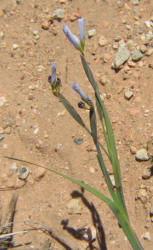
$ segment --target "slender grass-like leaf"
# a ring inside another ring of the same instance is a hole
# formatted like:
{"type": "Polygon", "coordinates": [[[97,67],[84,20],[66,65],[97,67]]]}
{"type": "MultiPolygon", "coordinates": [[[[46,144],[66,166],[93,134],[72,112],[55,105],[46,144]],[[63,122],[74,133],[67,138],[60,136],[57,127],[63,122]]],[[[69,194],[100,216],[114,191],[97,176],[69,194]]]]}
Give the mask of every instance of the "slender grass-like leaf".
{"type": "Polygon", "coordinates": [[[90,118],[90,124],[92,137],[95,144],[96,146],[97,142],[97,127],[96,116],[93,105],[90,109],[90,114],[89,112],[90,118]]]}
{"type": "Polygon", "coordinates": [[[106,203],[112,211],[115,216],[118,220],[122,228],[126,235],[134,250],[144,250],[139,241],[137,237],[132,229],[126,216],[122,212],[120,209],[120,208],[117,203],[116,203],[100,192],[96,189],[76,179],[66,175],[62,173],[49,168],[29,161],[20,159],[15,157],[5,156],[5,158],[18,161],[36,166],[43,168],[53,173],[63,177],[76,184],[83,188],[94,195],[98,198],[106,203]]]}
{"type": "Polygon", "coordinates": [[[110,193],[114,200],[116,200],[116,196],[114,190],[113,191],[113,186],[108,173],[103,160],[102,155],[100,150],[98,141],[97,140],[97,125],[96,116],[94,108],[94,107],[93,105],[90,109],[90,120],[91,134],[95,145],[97,150],[97,155],[100,166],[104,176],[106,182],[110,193]]]}
{"type": "Polygon", "coordinates": [[[112,162],[112,166],[114,175],[116,188],[116,192],[121,201],[123,206],[124,206],[126,213],[127,213],[125,202],[123,194],[122,186],[121,182],[120,167],[117,154],[114,136],[110,120],[109,119],[105,106],[100,97],[100,94],[99,89],[96,82],[95,81],[92,72],[89,67],[83,55],[81,55],[81,59],[83,67],[88,79],[92,86],[95,92],[96,103],[98,112],[100,119],[102,118],[104,119],[106,131],[104,129],[104,125],[103,128],[104,134],[106,141],[109,155],[112,162]],[[102,110],[102,115],[100,110],[100,109],[102,110]]]}
{"type": "Polygon", "coordinates": [[[84,128],[85,128],[88,133],[91,134],[90,130],[88,129],[82,119],[78,113],[75,109],[69,102],[62,94],[59,94],[58,97],[60,101],[60,103],[61,101],[66,109],[74,119],[75,120],[84,128]]]}
{"type": "Polygon", "coordinates": [[[66,175],[62,173],[55,170],[51,169],[48,167],[43,166],[39,164],[31,162],[31,161],[24,160],[14,157],[9,156],[5,156],[5,158],[13,160],[18,161],[29,164],[45,169],[49,171],[65,178],[85,189],[96,196],[96,197],[101,199],[102,200],[106,203],[108,204],[112,203],[112,200],[110,199],[106,196],[96,189],[86,184],[81,181],[66,175]]]}

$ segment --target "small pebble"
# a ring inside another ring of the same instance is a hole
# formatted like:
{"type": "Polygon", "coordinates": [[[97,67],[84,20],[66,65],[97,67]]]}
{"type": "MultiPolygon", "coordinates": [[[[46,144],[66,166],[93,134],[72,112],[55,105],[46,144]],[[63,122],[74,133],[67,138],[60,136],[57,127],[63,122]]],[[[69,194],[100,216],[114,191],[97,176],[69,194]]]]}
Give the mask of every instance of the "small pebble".
{"type": "Polygon", "coordinates": [[[25,166],[21,166],[18,170],[18,178],[23,180],[27,179],[28,176],[30,172],[28,168],[25,166]]]}
{"type": "Polygon", "coordinates": [[[21,5],[23,3],[22,0],[16,0],[16,3],[17,5],[21,5]]]}
{"type": "Polygon", "coordinates": [[[36,36],[39,34],[38,30],[33,30],[33,35],[36,36]]]}
{"type": "Polygon", "coordinates": [[[141,45],[140,47],[140,51],[143,53],[144,53],[148,50],[147,49],[146,45],[141,45]]]}
{"type": "Polygon", "coordinates": [[[103,92],[100,96],[102,101],[104,101],[104,100],[106,97],[107,96],[106,93],[103,92]]]}
{"type": "Polygon", "coordinates": [[[134,41],[130,39],[129,39],[126,44],[128,48],[130,48],[134,45],[134,41]]]}
{"type": "Polygon", "coordinates": [[[81,145],[83,142],[83,138],[75,138],[74,141],[76,144],[81,145]]]}
{"type": "Polygon", "coordinates": [[[13,44],[12,47],[13,50],[17,50],[19,47],[19,45],[17,44],[13,44]]]}
{"type": "Polygon", "coordinates": [[[116,52],[115,58],[113,63],[113,67],[116,69],[119,69],[121,65],[125,63],[128,59],[130,55],[130,53],[128,49],[124,46],[120,46],[118,49],[117,54],[116,52]]]}
{"type": "Polygon", "coordinates": [[[139,149],[136,153],[136,160],[141,161],[145,161],[149,160],[149,157],[147,152],[146,149],[142,148],[143,149],[139,149]]]}
{"type": "Polygon", "coordinates": [[[106,46],[108,43],[107,39],[103,36],[102,35],[99,39],[99,40],[98,44],[102,47],[106,46]]]}
{"type": "Polygon", "coordinates": [[[134,49],[131,53],[131,58],[132,60],[137,62],[138,61],[143,57],[143,55],[140,50],[135,49],[135,51],[134,49]]]}
{"type": "Polygon", "coordinates": [[[88,37],[90,38],[96,35],[96,29],[90,29],[92,30],[88,30],[88,37]]]}
{"type": "Polygon", "coordinates": [[[150,232],[145,232],[143,236],[144,239],[147,240],[151,240],[150,232]]]}
{"type": "Polygon", "coordinates": [[[151,20],[147,20],[143,23],[147,26],[145,27],[151,28],[151,20]]]}
{"type": "Polygon", "coordinates": [[[121,39],[121,37],[120,36],[116,36],[114,39],[115,42],[119,42],[121,39]]]}
{"type": "Polygon", "coordinates": [[[91,167],[89,167],[89,172],[93,174],[95,173],[95,168],[91,167]]]}
{"type": "Polygon", "coordinates": [[[82,210],[80,203],[78,199],[71,199],[68,203],[66,207],[67,207],[69,215],[70,214],[81,214],[81,210],[82,210]]]}
{"type": "Polygon", "coordinates": [[[114,175],[110,175],[110,179],[112,183],[113,187],[117,186],[115,184],[115,179],[114,175]]]}
{"type": "Polygon", "coordinates": [[[46,169],[38,167],[35,172],[34,170],[32,173],[33,178],[37,181],[41,181],[39,180],[42,179],[44,176],[46,172],[46,169]]]}
{"type": "Polygon", "coordinates": [[[137,198],[140,199],[143,204],[145,204],[146,203],[148,199],[148,195],[146,189],[142,188],[140,188],[138,192],[138,194],[137,198]]]}
{"type": "Polygon", "coordinates": [[[146,34],[145,35],[145,39],[149,41],[151,41],[153,38],[153,33],[148,33],[146,34]]]}
{"type": "Polygon", "coordinates": [[[153,217],[153,201],[151,202],[150,211],[150,216],[153,217]]]}
{"type": "Polygon", "coordinates": [[[60,8],[56,9],[53,13],[53,18],[60,21],[61,20],[64,18],[64,11],[61,9],[60,8]]]}
{"type": "Polygon", "coordinates": [[[3,134],[0,134],[0,141],[2,141],[5,137],[3,134]]]}
{"type": "Polygon", "coordinates": [[[151,56],[153,53],[153,48],[149,48],[145,53],[146,56],[151,56]]]}
{"type": "Polygon", "coordinates": [[[135,68],[136,65],[137,64],[132,61],[128,61],[127,63],[129,67],[134,68],[135,68]]]}
{"type": "Polygon", "coordinates": [[[68,0],[59,0],[59,3],[63,4],[67,3],[68,0]]]}
{"type": "Polygon", "coordinates": [[[151,176],[151,172],[149,167],[148,167],[144,169],[143,172],[142,179],[149,179],[151,176]]]}
{"type": "Polygon", "coordinates": [[[103,55],[103,59],[105,63],[109,62],[112,58],[112,57],[111,53],[104,53],[103,55]]]}
{"type": "Polygon", "coordinates": [[[118,43],[114,43],[112,46],[113,49],[116,50],[117,50],[119,46],[118,43]]]}
{"type": "Polygon", "coordinates": [[[4,96],[0,96],[0,107],[2,107],[6,102],[6,98],[4,96]]]}
{"type": "Polygon", "coordinates": [[[42,22],[44,23],[41,24],[42,29],[47,30],[49,29],[50,25],[50,21],[46,20],[42,22]]]}
{"type": "Polygon", "coordinates": [[[72,21],[72,22],[78,19],[79,17],[80,19],[80,14],[78,13],[72,13],[72,15],[70,17],[70,21],[72,21]]]}
{"type": "Polygon", "coordinates": [[[111,82],[107,79],[106,75],[103,75],[100,79],[100,83],[104,86],[109,83],[111,82]]]}
{"type": "Polygon", "coordinates": [[[33,134],[36,134],[34,135],[38,134],[39,128],[38,127],[34,129],[33,134]]]}
{"type": "Polygon", "coordinates": [[[37,67],[37,71],[40,72],[44,71],[45,67],[42,65],[38,65],[37,67]]]}
{"type": "Polygon", "coordinates": [[[0,31],[0,39],[3,39],[4,37],[4,32],[2,31],[0,31]]]}
{"type": "Polygon", "coordinates": [[[133,91],[131,89],[127,88],[124,90],[124,95],[125,99],[130,100],[133,96],[133,91]]]}
{"type": "Polygon", "coordinates": [[[130,146],[130,150],[131,154],[136,154],[137,150],[136,147],[132,146],[130,146]]]}
{"type": "Polygon", "coordinates": [[[131,25],[127,24],[125,25],[127,30],[131,30],[131,25]]]}
{"type": "Polygon", "coordinates": [[[133,4],[135,5],[139,5],[140,1],[141,0],[133,0],[133,4]]]}

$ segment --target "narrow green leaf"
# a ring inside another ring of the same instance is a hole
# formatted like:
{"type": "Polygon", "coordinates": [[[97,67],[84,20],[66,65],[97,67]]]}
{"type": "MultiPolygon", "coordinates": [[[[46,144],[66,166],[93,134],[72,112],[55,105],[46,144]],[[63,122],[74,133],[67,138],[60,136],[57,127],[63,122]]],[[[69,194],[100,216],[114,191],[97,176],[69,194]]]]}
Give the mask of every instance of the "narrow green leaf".
{"type": "Polygon", "coordinates": [[[90,114],[89,112],[90,116],[90,122],[91,132],[93,139],[94,143],[97,144],[97,124],[95,111],[93,105],[90,109],[90,114]]]}
{"type": "Polygon", "coordinates": [[[100,148],[98,143],[94,146],[96,146],[97,152],[97,156],[99,164],[105,179],[108,189],[114,201],[118,200],[116,198],[115,190],[114,192],[113,187],[113,186],[111,181],[107,170],[102,156],[100,148]]]}
{"type": "Polygon", "coordinates": [[[62,102],[66,109],[69,113],[77,122],[78,123],[83,127],[84,127],[89,134],[91,134],[91,133],[87,127],[86,126],[82,119],[78,113],[75,109],[69,102],[62,94],[59,94],[58,97],[60,101],[61,102],[62,102]]]}
{"type": "Polygon", "coordinates": [[[99,89],[97,84],[94,79],[92,72],[89,67],[84,56],[82,55],[81,54],[81,59],[83,67],[88,79],[92,86],[95,92],[95,94],[97,109],[100,119],[104,119],[106,129],[106,133],[105,130],[103,123],[102,122],[103,130],[104,134],[107,145],[109,156],[111,160],[112,164],[113,171],[115,180],[116,190],[118,196],[123,205],[126,212],[127,213],[125,202],[123,194],[122,186],[121,182],[120,167],[118,159],[117,153],[114,136],[110,120],[109,119],[105,106],[101,99],[99,89]],[[102,110],[102,114],[100,110],[100,108],[102,110]]]}
{"type": "Polygon", "coordinates": [[[81,181],[66,175],[62,173],[49,168],[36,163],[34,163],[30,161],[24,160],[14,157],[9,156],[5,156],[5,158],[13,160],[18,161],[29,164],[45,169],[53,173],[63,177],[66,179],[67,179],[76,184],[85,189],[94,195],[98,198],[102,200],[106,203],[108,204],[113,202],[112,201],[111,199],[110,199],[106,196],[96,189],[92,187],[87,184],[86,184],[81,181]]]}
{"type": "Polygon", "coordinates": [[[89,67],[86,61],[84,56],[82,55],[80,55],[82,64],[85,72],[88,78],[88,79],[90,82],[95,91],[96,91],[97,87],[95,83],[94,78],[92,72],[89,67]]]}

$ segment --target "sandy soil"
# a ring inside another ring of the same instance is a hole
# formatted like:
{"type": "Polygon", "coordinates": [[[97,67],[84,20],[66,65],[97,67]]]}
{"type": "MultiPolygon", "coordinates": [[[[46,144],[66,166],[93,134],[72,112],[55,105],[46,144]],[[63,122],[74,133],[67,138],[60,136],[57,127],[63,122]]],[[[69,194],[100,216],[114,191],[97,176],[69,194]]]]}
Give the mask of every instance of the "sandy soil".
{"type": "MultiPolygon", "coordinates": [[[[71,118],[57,98],[52,95],[48,81],[51,62],[56,60],[58,75],[62,81],[62,92],[76,108],[79,98],[71,88],[72,82],[77,81],[90,97],[94,99],[94,94],[81,66],[79,54],[67,40],[62,30],[62,25],[67,24],[75,34],[79,33],[76,19],[80,16],[85,18],[86,40],[85,54],[98,82],[101,93],[106,93],[105,103],[113,125],[121,167],[121,171],[126,202],[132,225],[145,249],[151,250],[153,243],[153,224],[150,217],[150,210],[153,194],[153,178],[142,179],[144,169],[152,165],[150,161],[142,162],[135,161],[135,153],[138,149],[147,147],[147,142],[153,137],[153,97],[152,67],[153,55],[144,56],[140,61],[133,64],[126,63],[117,74],[111,66],[118,47],[121,42],[131,43],[129,50],[139,47],[144,46],[143,36],[152,30],[152,27],[147,27],[144,21],[153,20],[153,2],[148,0],[140,1],[138,5],[134,5],[133,1],[99,0],[61,0],[18,1],[0,0],[0,7],[0,108],[0,134],[4,137],[0,142],[0,163],[1,171],[0,178],[2,217],[4,217],[11,196],[15,192],[19,195],[14,224],[14,231],[21,231],[30,227],[29,223],[38,223],[49,227],[73,249],[86,249],[87,242],[75,239],[61,226],[62,219],[68,219],[70,226],[75,228],[90,227],[94,230],[90,211],[78,197],[81,208],[80,214],[69,212],[67,205],[72,198],[71,193],[75,190],[80,190],[77,186],[64,179],[38,167],[7,159],[3,156],[12,156],[46,166],[74,177],[92,185],[107,194],[107,188],[97,162],[93,144],[88,134],[71,118]],[[18,172],[13,170],[25,165],[31,172],[25,181],[18,179],[18,172]],[[64,13],[64,18],[60,21],[52,19],[53,12],[60,7],[64,13]],[[124,91],[127,87],[132,89],[134,96],[129,100],[125,100],[124,91]],[[87,31],[93,28],[96,29],[96,35],[89,39],[87,31]],[[98,45],[101,35],[106,39],[106,43],[103,47],[98,45]],[[83,138],[83,142],[80,146],[74,143],[74,138],[83,138]],[[150,240],[142,238],[147,231],[150,235],[150,240]],[[101,80],[104,76],[107,81],[101,80]]],[[[101,218],[105,233],[107,248],[112,250],[121,249],[132,249],[112,213],[105,204],[85,191],[85,197],[94,204],[101,218]]],[[[23,235],[14,236],[15,243],[23,243],[27,241],[31,241],[30,245],[18,247],[14,249],[41,249],[48,237],[51,241],[51,249],[64,249],[58,242],[39,230],[35,230],[23,235]]],[[[78,110],[85,121],[88,125],[88,111],[78,110]]],[[[151,49],[151,41],[149,41],[145,48],[151,49]]]]}

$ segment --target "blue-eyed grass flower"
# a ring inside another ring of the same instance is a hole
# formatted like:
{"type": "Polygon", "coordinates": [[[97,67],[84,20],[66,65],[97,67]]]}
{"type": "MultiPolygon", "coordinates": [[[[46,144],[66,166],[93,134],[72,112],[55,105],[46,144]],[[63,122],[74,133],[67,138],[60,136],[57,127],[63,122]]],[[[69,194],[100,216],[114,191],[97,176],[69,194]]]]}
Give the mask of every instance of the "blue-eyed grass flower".
{"type": "Polygon", "coordinates": [[[76,49],[77,49],[83,54],[85,42],[84,29],[84,20],[83,18],[79,18],[78,21],[79,28],[80,34],[80,39],[75,35],[73,34],[67,25],[63,25],[63,30],[65,34],[68,39],[76,49]]]}

